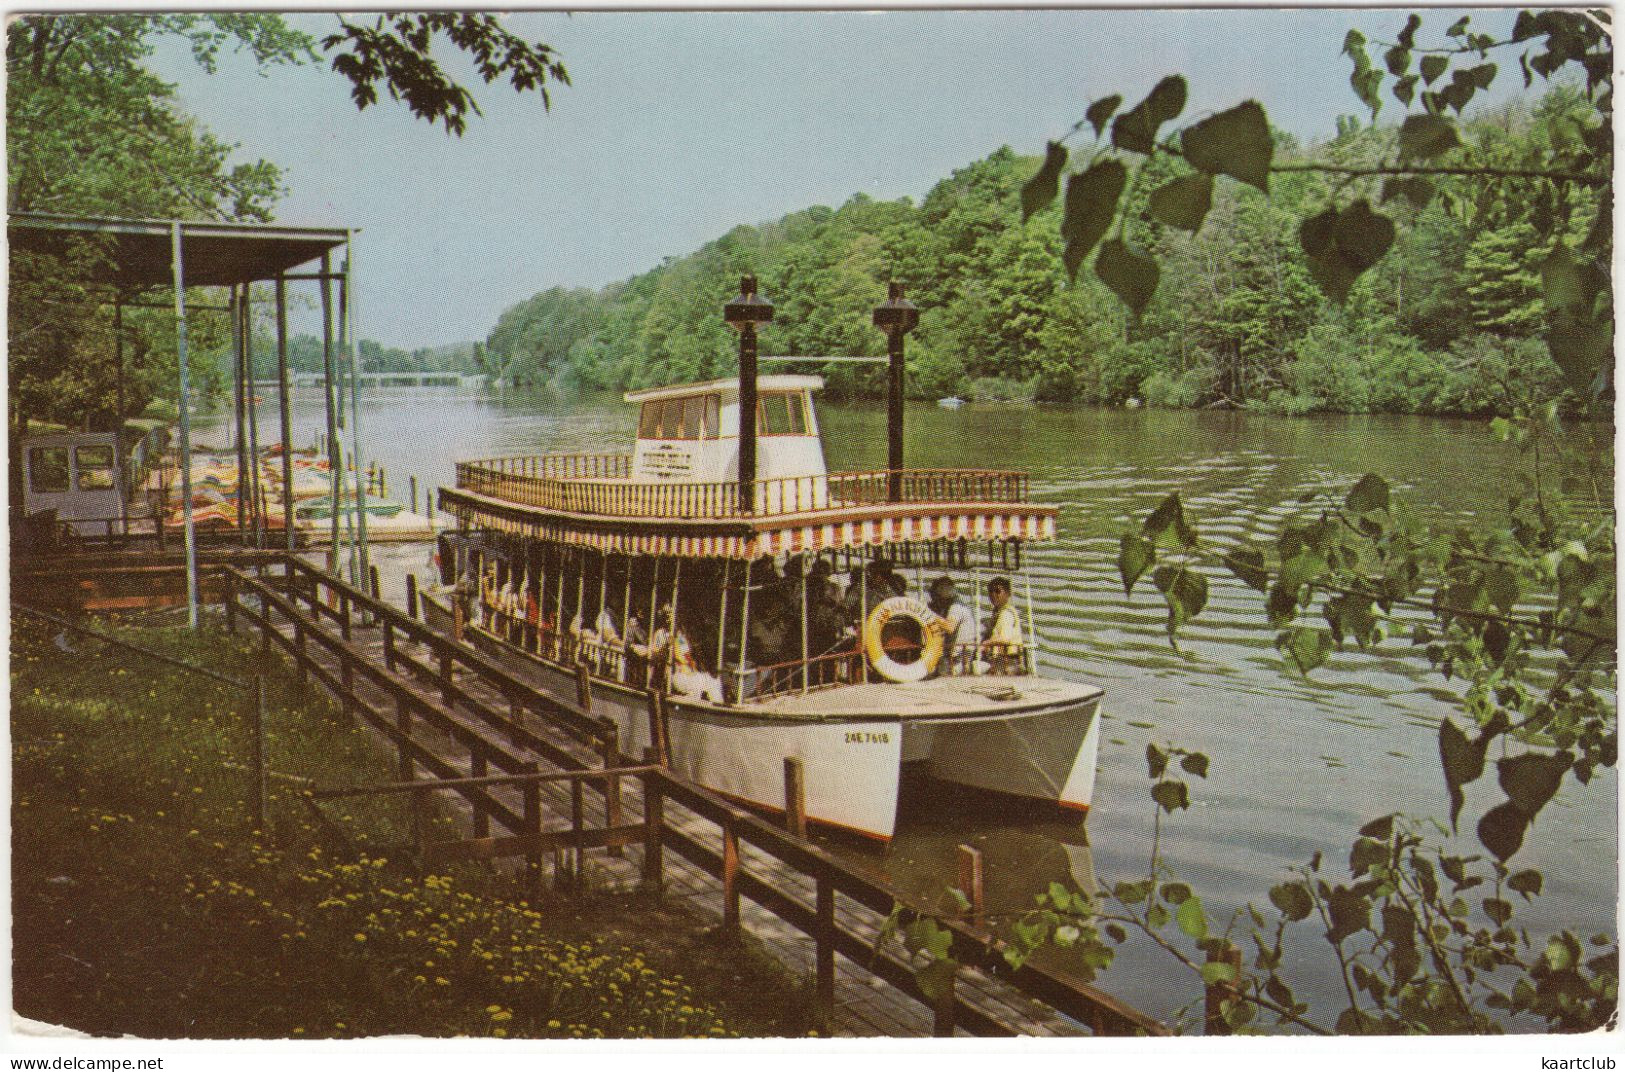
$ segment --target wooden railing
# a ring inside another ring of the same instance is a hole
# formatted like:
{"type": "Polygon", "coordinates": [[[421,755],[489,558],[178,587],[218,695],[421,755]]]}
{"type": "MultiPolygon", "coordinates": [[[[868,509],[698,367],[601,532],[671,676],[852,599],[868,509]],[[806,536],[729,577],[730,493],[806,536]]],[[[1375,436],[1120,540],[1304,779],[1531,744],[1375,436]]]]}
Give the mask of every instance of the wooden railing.
{"type": "Polygon", "coordinates": [[[907,504],[968,503],[1022,504],[1029,501],[1029,479],[1025,472],[959,469],[904,470],[896,475],[886,470],[766,479],[755,482],[754,512],[743,510],[738,482],[631,482],[630,455],[565,455],[461,462],[457,466],[457,486],[464,490],[538,508],[564,512],[622,517],[722,518],[828,512],[895,502],[907,504]],[[892,496],[892,483],[897,483],[898,495],[892,496]]]}
{"type": "MultiPolygon", "coordinates": [[[[642,846],[641,875],[646,888],[657,893],[665,883],[667,849],[719,881],[725,931],[741,929],[740,899],[749,899],[813,940],[816,965],[814,999],[822,1018],[833,1010],[836,957],[844,957],[929,1008],[937,1034],[1009,1035],[1014,1029],[951,982],[942,994],[927,995],[910,964],[891,948],[876,948],[878,923],[894,910],[921,911],[883,881],[863,874],[803,839],[657,767],[654,749],[631,761],[621,754],[614,723],[592,716],[590,692],[584,704],[539,694],[478,653],[441,635],[362,590],[286,555],[278,572],[262,578],[222,565],[228,627],[245,620],[259,630],[263,649],[279,647],[292,659],[301,681],[311,676],[350,713],[366,720],[399,750],[400,781],[380,786],[332,790],[312,795],[335,799],[378,792],[411,794],[416,815],[426,818],[428,794],[447,791],[461,796],[473,813],[473,839],[434,843],[427,840],[425,823],[415,824],[414,846],[426,861],[522,855],[535,882],[547,853],[642,846]],[[570,792],[570,825],[563,829],[544,830],[539,790],[548,783],[566,783],[570,792]],[[601,767],[523,725],[521,709],[542,715],[548,731],[591,742],[601,767]],[[466,773],[415,738],[416,725],[456,742],[469,756],[466,773]],[[470,672],[511,704],[511,715],[482,700],[453,673],[454,666],[470,672]],[[367,624],[383,631],[382,665],[353,644],[352,633],[367,624]],[[622,780],[642,783],[642,822],[622,818],[622,780]],[[603,825],[585,823],[583,792],[602,798],[603,825]],[[503,784],[522,790],[519,811],[491,792],[503,784]],[[748,843],[773,866],[755,873],[741,850],[748,843]],[[391,671],[406,667],[430,692],[391,671]],[[540,771],[533,759],[540,757],[558,773],[540,771]],[[692,816],[685,829],[677,810],[692,816]],[[489,736],[455,712],[483,725],[489,736]],[[864,922],[850,910],[865,909],[864,922]]],[[[952,956],[966,969],[999,979],[1102,1035],[1167,1034],[1164,1025],[1095,988],[1031,963],[1013,971],[1004,961],[1002,942],[979,920],[947,918],[941,922],[953,935],[952,956]]]]}

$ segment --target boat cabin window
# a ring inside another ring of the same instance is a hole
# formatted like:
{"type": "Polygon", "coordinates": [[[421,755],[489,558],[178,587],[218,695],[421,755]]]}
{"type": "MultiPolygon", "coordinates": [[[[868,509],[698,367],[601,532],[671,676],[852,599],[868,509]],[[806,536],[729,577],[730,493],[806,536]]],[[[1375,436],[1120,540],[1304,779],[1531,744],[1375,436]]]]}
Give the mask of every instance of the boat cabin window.
{"type": "Polygon", "coordinates": [[[760,396],[758,411],[758,435],[792,435],[799,436],[808,434],[808,422],[806,418],[804,395],[800,392],[769,392],[760,396]]]}
{"type": "Polygon", "coordinates": [[[78,490],[112,489],[115,485],[114,454],[112,445],[79,445],[75,449],[75,462],[78,490]]]}
{"type": "Polygon", "coordinates": [[[67,447],[41,447],[29,449],[30,490],[40,493],[60,493],[69,491],[69,456],[67,447]]]}
{"type": "Polygon", "coordinates": [[[720,397],[717,393],[644,402],[640,416],[639,439],[689,440],[714,439],[719,437],[720,397]]]}

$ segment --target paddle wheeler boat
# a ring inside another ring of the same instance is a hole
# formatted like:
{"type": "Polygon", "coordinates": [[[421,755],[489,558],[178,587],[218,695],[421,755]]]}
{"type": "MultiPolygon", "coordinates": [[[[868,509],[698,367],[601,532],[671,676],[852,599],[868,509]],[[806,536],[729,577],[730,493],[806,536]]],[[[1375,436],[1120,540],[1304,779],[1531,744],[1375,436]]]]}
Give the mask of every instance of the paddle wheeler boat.
{"type": "Polygon", "coordinates": [[[442,537],[440,597],[422,600],[428,622],[485,652],[545,692],[575,703],[584,666],[592,712],[615,719],[624,753],[655,746],[677,776],[763,809],[784,809],[786,757],[801,761],[807,820],[884,840],[893,834],[903,764],[923,764],[931,777],[1087,810],[1095,780],[1101,689],[1038,673],[1030,590],[1020,565],[1024,543],[1053,538],[1057,508],[1029,501],[1027,476],[1016,472],[893,469],[851,473],[827,472],[812,398],[821,377],[781,374],[757,376],[755,429],[739,423],[741,380],[725,379],[628,393],[625,400],[642,407],[631,455],[518,457],[459,463],[456,487],[440,488],[439,506],[458,520],[458,532],[442,537]],[[943,575],[956,581],[961,603],[957,633],[924,600],[943,575]],[[982,643],[994,577],[1017,598],[1001,605],[1004,644],[982,643]],[[739,481],[740,431],[754,435],[755,481],[739,481]]]}

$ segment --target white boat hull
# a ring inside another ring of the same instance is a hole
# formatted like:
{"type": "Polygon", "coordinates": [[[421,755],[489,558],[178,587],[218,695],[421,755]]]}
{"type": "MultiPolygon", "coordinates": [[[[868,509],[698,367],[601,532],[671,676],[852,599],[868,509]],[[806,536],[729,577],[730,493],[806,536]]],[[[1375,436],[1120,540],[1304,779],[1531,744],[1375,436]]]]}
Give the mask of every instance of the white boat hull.
{"type": "MultiPolygon", "coordinates": [[[[1087,810],[1092,796],[1099,731],[1099,690],[1075,690],[1067,699],[994,714],[971,713],[934,717],[904,713],[839,713],[808,717],[670,698],[667,713],[670,764],[674,775],[750,805],[781,812],[785,806],[785,758],[801,761],[806,817],[812,822],[887,841],[894,833],[901,773],[904,762],[925,761],[929,774],[944,780],[1051,802],[1079,811],[1087,810]]],[[[616,722],[622,752],[637,757],[653,744],[647,692],[596,678],[591,683],[591,711],[616,722]]],[[[542,692],[575,702],[575,673],[471,627],[463,639],[542,692]]],[[[449,615],[431,600],[424,600],[426,621],[449,634],[449,615]]],[[[1006,681],[1037,683],[1045,680],[1012,678],[1006,681]]],[[[908,690],[911,686],[891,685],[887,689],[908,690]]]]}

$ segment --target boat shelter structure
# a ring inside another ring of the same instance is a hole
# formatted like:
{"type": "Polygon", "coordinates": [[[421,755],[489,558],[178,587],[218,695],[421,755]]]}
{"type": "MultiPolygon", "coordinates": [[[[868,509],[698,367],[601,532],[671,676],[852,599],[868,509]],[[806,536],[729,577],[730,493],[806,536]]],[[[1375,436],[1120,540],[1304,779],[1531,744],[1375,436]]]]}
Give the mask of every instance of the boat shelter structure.
{"type": "MultiPolygon", "coordinates": [[[[174,308],[178,365],[178,465],[186,558],[189,623],[196,627],[198,606],[197,549],[190,432],[193,395],[188,357],[189,326],[198,312],[230,317],[234,407],[232,418],[239,476],[236,531],[242,543],[263,548],[281,542],[295,549],[294,496],[284,493],[281,516],[271,516],[263,487],[254,376],[252,316],[255,284],[272,286],[283,489],[293,487],[287,316],[289,283],[316,282],[320,294],[329,472],[342,475],[346,463],[363,473],[357,385],[356,306],[353,289],[355,230],[212,221],[127,219],[13,212],[8,215],[8,241],[13,257],[22,252],[73,264],[83,283],[104,290],[114,313],[115,356],[121,394],[124,368],[122,317],[126,308],[174,308]],[[339,432],[345,425],[342,384],[348,377],[348,458],[339,432]],[[224,303],[204,303],[200,288],[224,292],[224,303]]],[[[333,548],[330,565],[337,570],[341,517],[354,534],[348,553],[352,578],[367,576],[366,481],[331,480],[333,548]]]]}

